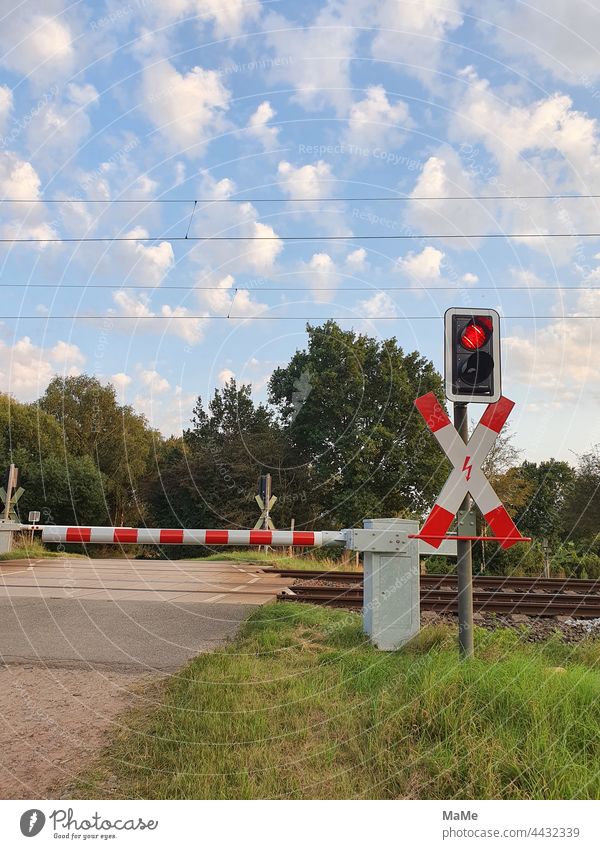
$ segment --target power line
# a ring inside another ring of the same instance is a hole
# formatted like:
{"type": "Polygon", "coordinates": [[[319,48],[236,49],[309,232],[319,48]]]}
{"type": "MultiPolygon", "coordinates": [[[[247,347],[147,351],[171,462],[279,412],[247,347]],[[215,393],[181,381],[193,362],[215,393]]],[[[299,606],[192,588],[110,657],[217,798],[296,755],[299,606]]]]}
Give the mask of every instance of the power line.
{"type": "Polygon", "coordinates": [[[501,195],[427,196],[400,195],[396,196],[342,197],[307,197],[285,198],[254,197],[202,198],[136,198],[96,199],[68,198],[31,198],[0,198],[0,203],[44,203],[49,204],[72,203],[103,204],[142,204],[161,203],[216,204],[239,203],[292,203],[325,202],[404,202],[490,200],[589,200],[600,199],[600,194],[563,194],[529,195],[505,194],[501,195]]]}
{"type": "Polygon", "coordinates": [[[71,237],[39,238],[1,238],[0,243],[70,243],[129,242],[182,241],[209,242],[213,241],[228,242],[280,241],[285,242],[359,241],[372,240],[425,240],[448,239],[493,239],[572,238],[600,238],[600,232],[587,233],[577,232],[575,233],[523,233],[437,234],[391,234],[375,235],[283,236],[279,235],[267,236],[175,236],[164,235],[141,237],[71,237]]]}
{"type": "Polygon", "coordinates": [[[474,292],[489,291],[496,292],[511,291],[600,291],[600,286],[573,284],[528,286],[523,284],[513,285],[480,286],[476,284],[471,287],[467,284],[450,286],[375,286],[371,287],[335,286],[328,287],[298,286],[257,287],[250,284],[246,286],[242,284],[226,288],[218,286],[172,285],[160,286],[149,284],[122,284],[117,282],[105,284],[83,283],[76,284],[66,283],[56,283],[0,282],[0,288],[77,289],[94,289],[110,291],[117,289],[155,291],[159,293],[165,293],[169,291],[215,291],[232,292],[239,290],[267,292],[306,291],[317,291],[360,292],[371,293],[379,291],[405,291],[414,292],[433,291],[448,291],[457,292],[464,288],[474,292]]]}
{"type": "MultiPolygon", "coordinates": [[[[383,320],[406,321],[424,321],[443,320],[443,315],[402,316],[392,315],[383,315],[379,316],[354,314],[342,316],[282,316],[260,315],[241,316],[219,315],[173,315],[169,316],[153,315],[133,315],[111,314],[85,315],[25,315],[0,316],[0,321],[7,320],[96,320],[101,319],[139,321],[144,320],[167,322],[174,320],[242,320],[247,321],[262,320],[266,321],[297,320],[309,321],[326,320],[383,320]]],[[[503,320],[600,320],[600,315],[534,315],[502,315],[503,320]]],[[[473,313],[477,314],[477,307],[473,307],[473,313]]]]}

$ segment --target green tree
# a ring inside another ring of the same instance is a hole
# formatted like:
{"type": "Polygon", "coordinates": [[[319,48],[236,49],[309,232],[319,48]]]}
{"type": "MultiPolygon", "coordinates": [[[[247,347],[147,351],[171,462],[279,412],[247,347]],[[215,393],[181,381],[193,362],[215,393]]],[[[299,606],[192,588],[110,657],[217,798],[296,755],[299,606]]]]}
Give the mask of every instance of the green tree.
{"type": "Polygon", "coordinates": [[[250,385],[238,386],[235,380],[231,380],[222,389],[216,390],[205,411],[201,398],[197,399],[190,428],[184,432],[183,440],[164,446],[145,494],[152,516],[162,524],[192,527],[252,527],[259,515],[255,500],[259,475],[270,472],[273,477],[273,490],[279,498],[272,517],[278,527],[287,527],[293,515],[300,525],[308,509],[308,498],[296,498],[297,494],[307,490],[299,484],[304,478],[303,470],[296,471],[288,462],[289,451],[285,437],[272,412],[264,404],[254,404],[250,385]]]}
{"type": "Polygon", "coordinates": [[[431,391],[443,398],[441,378],[431,363],[416,352],[405,354],[394,338],[380,341],[365,335],[343,330],[332,320],[319,327],[307,326],[309,341],[306,349],[295,353],[286,367],[275,369],[269,384],[269,399],[276,406],[297,462],[303,463],[321,507],[321,526],[353,526],[368,516],[396,515],[410,511],[422,512],[435,497],[447,473],[447,464],[414,406],[416,397],[431,391]]]}
{"type": "Polygon", "coordinates": [[[139,498],[139,485],[147,474],[156,445],[161,441],[160,435],[149,427],[144,416],[136,413],[130,406],[118,405],[113,385],[104,385],[93,376],[82,375],[75,377],[54,377],[39,402],[40,410],[51,415],[59,425],[66,453],[79,457],[90,457],[105,481],[107,503],[111,521],[115,524],[137,524],[143,516],[144,510],[139,498]]]}
{"type": "Polygon", "coordinates": [[[77,457],[66,451],[60,426],[55,418],[35,404],[23,404],[6,395],[0,395],[0,469],[5,469],[12,461],[19,469],[19,483],[26,490],[18,505],[18,512],[25,519],[29,510],[41,510],[43,522],[59,524],[87,523],[102,524],[108,520],[105,499],[105,482],[89,456],[77,457]]]}
{"type": "Polygon", "coordinates": [[[21,515],[26,518],[28,510],[39,510],[42,515],[41,521],[45,524],[94,525],[110,524],[106,496],[106,482],[90,456],[77,457],[68,455],[51,455],[32,468],[28,468],[21,479],[25,492],[19,504],[21,515]]]}
{"type": "Polygon", "coordinates": [[[577,541],[584,540],[592,544],[597,544],[600,537],[600,445],[596,445],[588,452],[579,457],[566,507],[566,527],[569,537],[577,541]]]}
{"type": "Polygon", "coordinates": [[[522,534],[540,539],[546,538],[554,545],[564,537],[565,529],[565,511],[575,477],[574,470],[567,462],[551,459],[538,463],[525,461],[518,468],[519,477],[529,485],[529,496],[527,502],[517,514],[517,524],[522,534]]]}

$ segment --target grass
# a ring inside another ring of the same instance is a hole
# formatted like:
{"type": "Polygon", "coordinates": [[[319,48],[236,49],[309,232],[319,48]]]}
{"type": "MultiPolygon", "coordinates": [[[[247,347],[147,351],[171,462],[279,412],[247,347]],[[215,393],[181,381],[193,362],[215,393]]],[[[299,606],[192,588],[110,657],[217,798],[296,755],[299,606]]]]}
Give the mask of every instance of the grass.
{"type": "Polygon", "coordinates": [[[347,563],[339,559],[334,559],[319,557],[309,554],[303,557],[291,557],[275,552],[262,552],[255,550],[238,551],[232,550],[197,559],[213,561],[255,562],[267,566],[290,569],[333,571],[362,571],[362,566],[356,570],[354,559],[347,563]]]}
{"type": "Polygon", "coordinates": [[[46,549],[40,541],[34,538],[33,541],[21,538],[11,551],[0,554],[0,561],[27,559],[28,560],[47,558],[81,557],[83,555],[58,551],[53,551],[46,549]]]}
{"type": "Polygon", "coordinates": [[[453,631],[445,626],[426,627],[403,651],[379,653],[365,642],[359,615],[307,605],[271,604],[256,610],[235,642],[213,653],[198,656],[176,676],[146,692],[151,710],[123,716],[119,733],[101,759],[69,793],[81,798],[212,799],[305,798],[546,799],[597,798],[600,794],[600,643],[591,641],[571,646],[554,639],[544,644],[524,643],[516,630],[476,631],[476,659],[466,664],[458,662],[453,631]]]}

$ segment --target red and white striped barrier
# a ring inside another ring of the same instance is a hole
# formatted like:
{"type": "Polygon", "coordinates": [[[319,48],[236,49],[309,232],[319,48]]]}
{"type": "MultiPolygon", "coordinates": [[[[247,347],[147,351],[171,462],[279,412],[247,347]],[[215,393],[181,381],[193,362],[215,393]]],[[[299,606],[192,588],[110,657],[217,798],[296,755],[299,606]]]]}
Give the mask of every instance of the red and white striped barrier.
{"type": "Polygon", "coordinates": [[[437,548],[447,532],[465,496],[470,493],[502,548],[508,548],[516,543],[524,540],[496,493],[482,471],[482,464],[514,406],[514,402],[502,396],[496,403],[488,405],[479,423],[466,444],[450,421],[443,407],[438,401],[435,394],[431,392],[417,399],[415,404],[428,426],[454,467],[447,480],[433,508],[419,534],[419,539],[424,539],[431,545],[437,548]]]}
{"type": "Polygon", "coordinates": [[[42,542],[55,543],[151,544],[176,545],[256,545],[316,547],[334,543],[343,543],[346,539],[340,531],[235,530],[185,529],[159,529],[97,526],[93,527],[24,525],[23,527],[42,531],[42,542]]]}

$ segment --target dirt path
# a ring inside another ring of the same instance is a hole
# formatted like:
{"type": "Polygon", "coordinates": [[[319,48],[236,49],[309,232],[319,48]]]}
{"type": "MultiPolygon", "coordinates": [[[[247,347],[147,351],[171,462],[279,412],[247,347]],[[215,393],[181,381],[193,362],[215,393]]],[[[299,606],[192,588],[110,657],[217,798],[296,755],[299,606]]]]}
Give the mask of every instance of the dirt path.
{"type": "Polygon", "coordinates": [[[117,730],[117,716],[126,708],[147,701],[144,684],[157,678],[146,674],[96,669],[52,668],[22,665],[0,666],[0,799],[60,798],[62,789],[89,763],[90,757],[107,741],[108,733],[117,730]]]}

